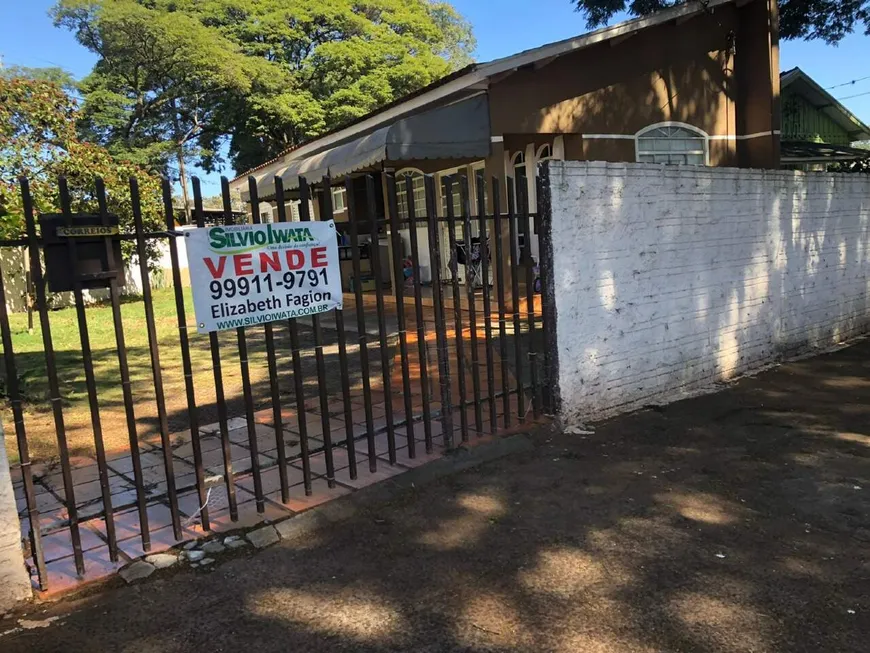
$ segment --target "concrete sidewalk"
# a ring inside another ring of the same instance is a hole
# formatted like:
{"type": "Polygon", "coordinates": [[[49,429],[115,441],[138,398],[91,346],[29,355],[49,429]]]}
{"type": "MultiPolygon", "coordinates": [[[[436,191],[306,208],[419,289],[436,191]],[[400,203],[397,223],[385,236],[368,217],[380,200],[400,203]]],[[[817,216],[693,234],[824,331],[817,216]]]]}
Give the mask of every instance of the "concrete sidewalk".
{"type": "MultiPolygon", "coordinates": [[[[32,621],[60,616],[44,628],[20,630],[0,637],[3,653],[65,651],[418,651],[865,651],[870,632],[870,340],[846,349],[780,367],[713,394],[599,423],[593,436],[535,433],[536,449],[443,480],[304,540],[286,541],[257,555],[247,552],[207,572],[169,570],[143,583],[35,611],[32,621]]],[[[9,620],[0,623],[0,633],[18,625],[9,620]]]]}

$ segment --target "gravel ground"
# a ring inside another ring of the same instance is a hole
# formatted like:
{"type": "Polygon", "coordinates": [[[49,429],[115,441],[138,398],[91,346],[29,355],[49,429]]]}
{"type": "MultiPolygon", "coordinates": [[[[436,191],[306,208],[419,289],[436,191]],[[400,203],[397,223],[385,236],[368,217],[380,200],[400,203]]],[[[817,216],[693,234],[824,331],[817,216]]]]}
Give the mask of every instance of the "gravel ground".
{"type": "MultiPolygon", "coordinates": [[[[246,552],[207,571],[167,569],[138,584],[55,605],[28,618],[61,617],[45,627],[0,636],[3,653],[77,651],[470,651],[866,651],[870,628],[870,361],[870,340],[833,353],[786,365],[738,383],[721,392],[631,414],[597,425],[593,436],[534,432],[535,452],[510,457],[435,483],[303,541],[285,542],[257,554],[246,552]]],[[[7,620],[0,633],[16,625],[7,620]]]]}

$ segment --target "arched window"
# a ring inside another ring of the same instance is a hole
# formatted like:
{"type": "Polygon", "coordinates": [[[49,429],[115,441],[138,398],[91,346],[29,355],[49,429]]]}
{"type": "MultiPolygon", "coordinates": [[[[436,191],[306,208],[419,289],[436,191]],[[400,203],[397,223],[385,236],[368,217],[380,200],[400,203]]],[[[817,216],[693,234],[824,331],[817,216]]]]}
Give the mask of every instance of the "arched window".
{"type": "Polygon", "coordinates": [[[426,208],[425,201],[425,183],[423,173],[418,170],[409,168],[399,171],[396,175],[396,181],[397,187],[396,192],[398,208],[398,217],[401,219],[409,219],[409,206],[407,194],[406,180],[409,176],[412,180],[413,204],[415,217],[420,217],[425,215],[426,208]]]}
{"type": "Polygon", "coordinates": [[[514,182],[514,198],[515,207],[520,207],[520,188],[528,193],[528,184],[525,155],[522,150],[515,153],[511,159],[511,169],[514,182]]]}
{"type": "Polygon", "coordinates": [[[515,180],[526,176],[525,165],[525,156],[523,151],[518,151],[511,157],[511,165],[513,172],[513,176],[515,180]]]}
{"type": "Polygon", "coordinates": [[[552,159],[552,148],[550,144],[543,144],[538,150],[536,156],[536,161],[539,162],[546,160],[552,159]]]}
{"type": "Polygon", "coordinates": [[[707,165],[708,139],[705,133],[689,125],[675,124],[666,124],[662,125],[653,125],[643,130],[636,135],[637,148],[637,162],[672,164],[707,165]]]}

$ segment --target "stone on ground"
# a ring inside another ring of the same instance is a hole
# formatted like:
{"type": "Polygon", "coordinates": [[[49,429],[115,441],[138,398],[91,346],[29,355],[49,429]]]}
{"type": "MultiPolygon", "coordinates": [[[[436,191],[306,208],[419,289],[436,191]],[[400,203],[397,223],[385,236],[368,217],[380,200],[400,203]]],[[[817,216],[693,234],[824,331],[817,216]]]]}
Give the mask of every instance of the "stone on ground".
{"type": "Polygon", "coordinates": [[[124,568],[119,573],[121,576],[128,584],[138,580],[146,578],[152,574],[155,570],[155,566],[142,560],[139,560],[124,568]]]}
{"type": "Polygon", "coordinates": [[[152,564],[157,569],[162,569],[170,567],[177,563],[178,559],[175,554],[167,553],[159,553],[151,555],[145,557],[145,562],[152,564]]]}
{"type": "Polygon", "coordinates": [[[226,546],[230,549],[237,549],[242,548],[248,546],[248,541],[243,539],[239,538],[228,542],[225,541],[226,546]]]}
{"type": "Polygon", "coordinates": [[[274,526],[269,525],[248,533],[247,538],[256,548],[264,548],[278,542],[280,538],[274,526]]]}
{"type": "Polygon", "coordinates": [[[220,553],[226,550],[224,545],[218,540],[214,540],[208,542],[203,545],[201,549],[206,553],[211,554],[215,554],[220,553]]]}
{"type": "Polygon", "coordinates": [[[191,550],[186,553],[187,559],[192,562],[197,562],[203,559],[206,555],[204,551],[198,550],[191,550]]]}

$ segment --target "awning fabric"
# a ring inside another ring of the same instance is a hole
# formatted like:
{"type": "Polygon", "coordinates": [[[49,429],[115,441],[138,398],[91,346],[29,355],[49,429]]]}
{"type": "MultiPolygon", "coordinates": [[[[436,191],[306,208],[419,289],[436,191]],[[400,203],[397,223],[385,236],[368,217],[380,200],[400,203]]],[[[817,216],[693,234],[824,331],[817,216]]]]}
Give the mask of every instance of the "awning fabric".
{"type": "Polygon", "coordinates": [[[298,160],[287,162],[286,167],[257,177],[258,190],[262,198],[274,195],[274,175],[281,176],[286,190],[298,188],[300,176],[311,182],[319,182],[326,174],[336,177],[369,167],[378,162],[429,159],[459,159],[488,156],[490,151],[490,129],[488,99],[485,92],[467,99],[399,120],[348,142],[298,160]]]}

